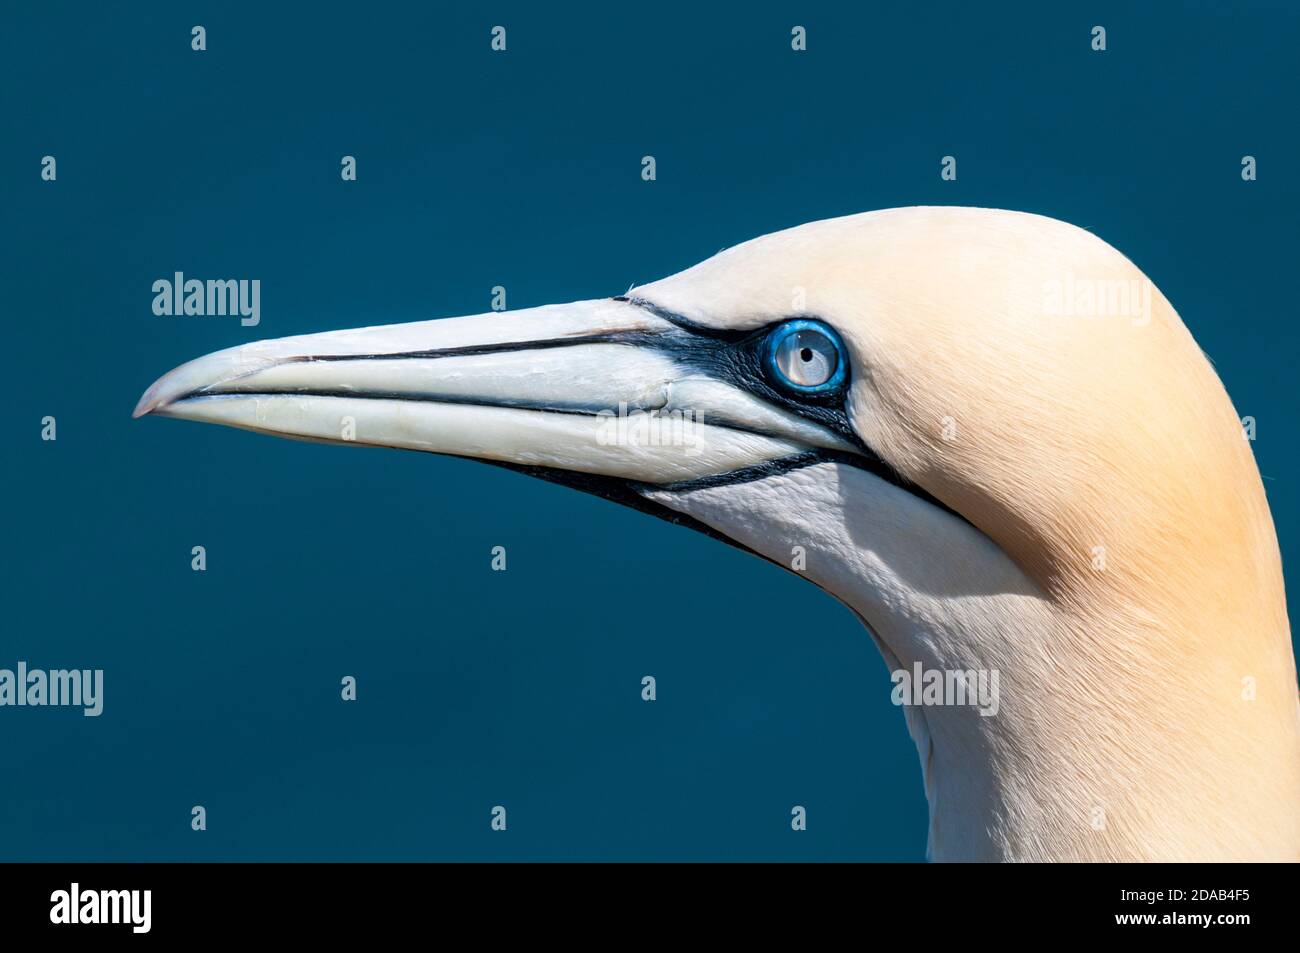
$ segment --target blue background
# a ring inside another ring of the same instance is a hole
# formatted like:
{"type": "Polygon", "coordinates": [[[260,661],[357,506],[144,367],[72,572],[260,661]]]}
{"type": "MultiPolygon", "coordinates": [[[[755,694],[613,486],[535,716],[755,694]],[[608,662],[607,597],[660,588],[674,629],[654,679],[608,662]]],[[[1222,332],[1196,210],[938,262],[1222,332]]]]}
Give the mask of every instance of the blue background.
{"type": "Polygon", "coordinates": [[[1240,412],[1258,419],[1257,450],[1288,567],[1297,553],[1295,317],[1300,141],[1294,111],[1300,15],[1285,4],[1075,5],[854,5],[783,3],[582,8],[497,3],[483,11],[374,3],[278,10],[267,4],[6,5],[0,39],[5,532],[0,666],[105,668],[105,713],[95,720],[74,709],[0,709],[0,859],[922,859],[927,819],[917,758],[875,648],[849,612],[811,586],[751,556],[598,499],[469,461],[287,442],[211,426],[129,417],[138,395],[159,375],[187,358],[256,338],[489,310],[492,285],[506,285],[511,308],[621,293],[756,235],[819,218],[914,203],[985,205],[1039,212],[1088,227],[1132,258],[1166,293],[1218,368],[1240,412]],[[154,317],[151,284],[179,269],[190,276],[262,279],[262,325],[243,329],[235,317],[154,317]],[[791,25],[808,26],[809,52],[790,51],[791,25]],[[488,50],[492,25],[508,27],[508,53],[488,50]],[[509,832],[488,830],[494,804],[508,806],[509,832]],[[359,678],[359,701],[339,701],[342,675],[359,678]],[[488,570],[493,545],[509,548],[508,572],[488,570]],[[790,831],[791,805],[808,807],[809,830],[790,831]],[[659,701],[640,701],[642,675],[658,677],[659,701]],[[342,155],[358,157],[358,182],[340,181],[342,155]],[[940,181],[940,157],[957,156],[959,180],[940,181]],[[207,27],[208,51],[190,51],[191,25],[207,27]],[[1090,51],[1092,25],[1107,26],[1109,50],[1090,51]],[[1241,181],[1242,155],[1258,157],[1259,181],[1241,181]],[[207,546],[208,571],[190,571],[191,546],[207,546]],[[58,442],[39,440],[44,415],[58,417],[58,442]],[[209,830],[190,831],[192,805],[207,807],[209,830]],[[640,180],[642,155],[657,156],[658,181],[640,180]],[[58,157],[57,182],[39,179],[44,154],[58,157]]]}

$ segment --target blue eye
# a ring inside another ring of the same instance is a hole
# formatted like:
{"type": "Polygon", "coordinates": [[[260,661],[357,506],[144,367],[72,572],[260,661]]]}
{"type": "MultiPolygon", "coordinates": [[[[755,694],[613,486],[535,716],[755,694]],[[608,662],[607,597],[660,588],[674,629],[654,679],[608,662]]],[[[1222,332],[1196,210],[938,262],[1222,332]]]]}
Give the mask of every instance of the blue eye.
{"type": "Polygon", "coordinates": [[[768,374],[778,386],[796,395],[820,395],[834,392],[842,387],[847,377],[847,359],[844,346],[838,334],[827,325],[819,321],[804,319],[794,319],[781,324],[769,334],[765,347],[765,366],[768,374]]]}

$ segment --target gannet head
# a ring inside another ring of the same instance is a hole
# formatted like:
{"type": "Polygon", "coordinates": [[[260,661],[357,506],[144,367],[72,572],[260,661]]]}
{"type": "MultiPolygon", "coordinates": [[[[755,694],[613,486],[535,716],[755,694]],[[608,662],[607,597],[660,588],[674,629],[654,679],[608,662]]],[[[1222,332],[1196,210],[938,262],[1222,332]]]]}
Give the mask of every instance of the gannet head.
{"type": "Polygon", "coordinates": [[[904,709],[921,757],[931,811],[930,852],[937,859],[1175,859],[1297,856],[1300,846],[1300,715],[1277,545],[1264,494],[1241,424],[1213,370],[1168,302],[1130,261],[1088,232],[1038,215],[968,208],[906,208],[813,223],[746,242],[674,276],[608,299],[511,312],[292,337],[233,347],[181,366],[150,386],[135,410],[312,440],[406,448],[485,459],[581,488],[704,530],[808,577],[863,618],[893,671],[995,673],[996,703],[919,705],[904,709]]]}

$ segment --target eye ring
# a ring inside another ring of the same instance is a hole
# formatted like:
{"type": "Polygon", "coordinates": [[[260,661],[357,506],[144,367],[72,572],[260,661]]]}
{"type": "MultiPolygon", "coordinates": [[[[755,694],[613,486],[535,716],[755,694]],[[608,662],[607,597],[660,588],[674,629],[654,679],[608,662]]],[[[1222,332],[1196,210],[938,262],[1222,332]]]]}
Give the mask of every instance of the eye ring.
{"type": "Polygon", "coordinates": [[[798,396],[818,396],[832,394],[842,389],[847,379],[848,362],[846,349],[839,335],[828,325],[820,321],[808,319],[791,319],[779,325],[768,334],[764,349],[764,365],[769,378],[781,389],[798,396]]]}

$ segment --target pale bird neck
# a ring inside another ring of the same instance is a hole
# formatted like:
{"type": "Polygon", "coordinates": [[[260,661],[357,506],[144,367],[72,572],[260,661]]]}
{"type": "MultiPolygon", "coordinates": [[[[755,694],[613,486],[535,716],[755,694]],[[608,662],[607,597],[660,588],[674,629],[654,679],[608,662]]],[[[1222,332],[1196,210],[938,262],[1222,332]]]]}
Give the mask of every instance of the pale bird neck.
{"type": "Polygon", "coordinates": [[[929,671],[997,674],[996,713],[983,713],[980,697],[901,706],[920,758],[930,810],[929,854],[936,860],[1087,860],[1296,858],[1300,853],[1300,709],[1285,613],[1254,611],[1262,602],[1203,595],[1177,612],[1167,607],[1154,614],[1129,592],[1124,599],[1106,591],[1046,596],[991,540],[964,522],[853,467],[824,463],[766,480],[654,497],[710,525],[724,526],[736,541],[808,577],[851,607],[865,621],[891,671],[929,671]],[[794,546],[807,550],[804,568],[790,567],[794,546]],[[1235,638],[1245,627],[1258,637],[1235,638]]]}

